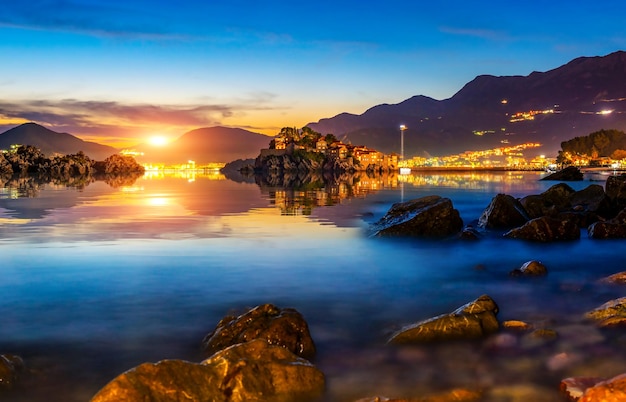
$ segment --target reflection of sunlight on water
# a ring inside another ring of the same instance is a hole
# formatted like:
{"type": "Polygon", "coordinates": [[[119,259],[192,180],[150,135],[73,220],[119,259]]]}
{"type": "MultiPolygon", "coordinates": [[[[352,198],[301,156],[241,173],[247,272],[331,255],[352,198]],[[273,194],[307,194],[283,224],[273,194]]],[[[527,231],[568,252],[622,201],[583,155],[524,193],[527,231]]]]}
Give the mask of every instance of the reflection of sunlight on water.
{"type": "Polygon", "coordinates": [[[157,207],[161,207],[168,206],[170,203],[168,198],[159,196],[154,197],[154,196],[146,199],[147,204],[150,206],[157,207]]]}

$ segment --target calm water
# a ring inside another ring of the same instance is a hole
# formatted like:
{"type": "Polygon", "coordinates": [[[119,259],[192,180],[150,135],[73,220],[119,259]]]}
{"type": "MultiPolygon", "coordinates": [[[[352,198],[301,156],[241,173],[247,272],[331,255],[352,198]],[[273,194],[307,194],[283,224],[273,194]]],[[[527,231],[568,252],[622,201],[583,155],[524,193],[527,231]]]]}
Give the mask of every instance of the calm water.
{"type": "MultiPolygon", "coordinates": [[[[299,310],[307,320],[318,349],[316,365],[325,372],[328,382],[327,401],[352,401],[366,396],[411,397],[455,387],[484,388],[487,400],[508,401],[511,395],[535,395],[532,400],[558,400],[559,379],[573,375],[612,376],[626,371],[625,336],[614,331],[600,332],[582,319],[583,313],[613,298],[624,296],[625,288],[595,284],[599,278],[625,269],[622,241],[590,241],[584,231],[579,242],[543,245],[504,239],[496,232],[476,242],[374,239],[367,236],[368,225],[381,217],[394,202],[434,194],[449,197],[467,224],[476,219],[498,192],[519,196],[540,193],[555,183],[538,181],[540,173],[504,173],[416,175],[373,180],[364,178],[351,184],[304,191],[261,187],[254,183],[230,181],[219,175],[184,177],[145,176],[132,185],[115,188],[99,181],[80,189],[23,183],[0,189],[0,295],[0,352],[21,355],[32,373],[25,381],[23,389],[12,392],[11,400],[85,401],[116,375],[143,362],[174,358],[201,362],[200,342],[224,315],[269,302],[299,310]],[[517,319],[559,332],[559,339],[547,344],[523,336],[495,337],[485,341],[397,349],[384,346],[386,338],[401,326],[452,310],[482,294],[489,294],[500,306],[499,320],[517,319]],[[549,268],[549,277],[530,280],[509,277],[508,273],[530,259],[540,260],[549,268]]],[[[593,182],[588,180],[569,184],[580,190],[593,182]]]]}

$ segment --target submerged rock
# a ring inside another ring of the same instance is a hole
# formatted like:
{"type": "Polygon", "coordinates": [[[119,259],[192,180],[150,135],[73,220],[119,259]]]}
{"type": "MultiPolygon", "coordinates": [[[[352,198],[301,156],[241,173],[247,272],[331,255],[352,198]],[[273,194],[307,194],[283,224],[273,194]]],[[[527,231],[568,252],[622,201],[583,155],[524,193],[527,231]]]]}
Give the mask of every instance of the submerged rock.
{"type": "Polygon", "coordinates": [[[254,339],[264,339],[270,344],[284,347],[299,356],[309,359],[315,356],[316,350],[306,322],[301,314],[294,309],[288,308],[281,309],[271,304],[265,304],[256,307],[244,314],[237,317],[229,316],[223,318],[217,325],[215,329],[203,339],[203,348],[207,355],[212,354],[229,346],[250,341],[254,339]]]}
{"type": "Polygon", "coordinates": [[[585,314],[585,317],[593,320],[601,327],[607,327],[622,326],[626,325],[626,297],[615,299],[608,302],[585,314]]]}
{"type": "Polygon", "coordinates": [[[155,401],[165,402],[196,401],[231,402],[258,401],[296,402],[317,399],[324,391],[325,383],[324,374],[308,361],[295,355],[283,347],[270,345],[263,340],[259,339],[247,343],[235,345],[217,353],[200,364],[177,360],[166,360],[156,363],[145,363],[120,375],[99,391],[90,401],[95,402],[132,402],[155,401]]]}
{"type": "Polygon", "coordinates": [[[618,284],[622,285],[626,284],[626,271],[624,271],[609,276],[601,279],[599,282],[603,283],[618,284]]]}
{"type": "Polygon", "coordinates": [[[400,344],[463,339],[478,339],[495,332],[499,329],[499,324],[496,318],[498,311],[498,306],[488,295],[482,295],[477,299],[459,308],[453,312],[428,319],[406,327],[392,335],[387,343],[394,344],[400,344]]]}
{"type": "Polygon", "coordinates": [[[509,195],[503,194],[498,194],[492,200],[489,206],[484,210],[479,219],[478,226],[489,229],[510,229],[521,225],[528,221],[529,219],[524,208],[517,199],[509,195]]]}
{"type": "Polygon", "coordinates": [[[450,199],[441,197],[436,195],[432,195],[401,203],[393,204],[388,213],[373,226],[374,236],[405,236],[428,237],[446,237],[457,233],[463,229],[463,222],[458,211],[454,209],[450,199]]]}
{"type": "Polygon", "coordinates": [[[549,175],[541,179],[547,181],[551,180],[556,181],[583,181],[583,174],[578,167],[570,166],[549,175]]]}
{"type": "Polygon", "coordinates": [[[560,219],[545,217],[540,217],[530,221],[518,228],[513,229],[504,234],[505,237],[526,240],[541,242],[563,241],[578,240],[580,237],[580,229],[577,224],[567,219],[560,219]]]}

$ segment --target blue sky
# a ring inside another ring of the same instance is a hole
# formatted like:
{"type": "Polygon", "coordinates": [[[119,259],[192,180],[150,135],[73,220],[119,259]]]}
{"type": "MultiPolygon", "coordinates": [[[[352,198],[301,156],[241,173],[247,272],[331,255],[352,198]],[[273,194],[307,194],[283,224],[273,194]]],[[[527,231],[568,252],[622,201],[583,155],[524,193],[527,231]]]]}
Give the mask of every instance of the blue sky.
{"type": "Polygon", "coordinates": [[[28,2],[3,2],[0,12],[0,131],[29,120],[87,139],[118,146],[136,143],[158,134],[173,138],[191,129],[219,125],[238,127],[273,135],[284,126],[299,126],[344,112],[359,114],[380,103],[398,103],[416,94],[446,100],[478,74],[521,75],[553,69],[579,56],[600,56],[626,48],[626,3],[611,0],[602,2],[562,1],[525,1],[519,5],[445,0],[430,3],[390,0],[384,2],[330,1],[303,2],[286,1],[32,0],[28,2]]]}

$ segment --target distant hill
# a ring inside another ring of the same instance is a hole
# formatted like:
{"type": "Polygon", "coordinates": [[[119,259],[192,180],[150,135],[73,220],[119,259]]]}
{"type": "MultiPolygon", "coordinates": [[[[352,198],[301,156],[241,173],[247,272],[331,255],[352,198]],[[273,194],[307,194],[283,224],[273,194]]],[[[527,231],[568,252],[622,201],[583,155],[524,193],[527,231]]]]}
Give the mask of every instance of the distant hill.
{"type": "Polygon", "coordinates": [[[35,123],[26,123],[8,130],[0,135],[0,149],[9,149],[12,144],[29,145],[37,147],[47,156],[51,156],[55,153],[64,154],[75,154],[81,151],[94,160],[103,160],[119,151],[112,147],[92,142],[84,141],[68,133],[60,133],[53,131],[35,123]]]}
{"type": "Polygon", "coordinates": [[[626,52],[619,51],[602,57],[581,57],[548,72],[534,72],[526,76],[500,76],[482,75],[475,78],[449,99],[437,100],[424,96],[415,96],[397,104],[384,104],[372,107],[361,115],[344,113],[308,124],[310,128],[323,134],[332,133],[339,138],[345,137],[355,145],[366,145],[388,153],[400,151],[400,124],[406,125],[405,138],[405,156],[447,155],[467,150],[485,149],[536,141],[544,145],[532,151],[555,156],[562,141],[603,129],[626,130],[626,52]]]}
{"type": "Polygon", "coordinates": [[[239,159],[254,158],[259,155],[260,149],[267,148],[272,138],[265,135],[251,132],[243,129],[222,127],[200,128],[187,132],[173,142],[164,147],[157,147],[147,144],[142,144],[136,147],[136,150],[143,152],[143,156],[136,157],[139,162],[185,163],[189,160],[193,160],[198,164],[213,162],[229,162],[239,159]]]}

